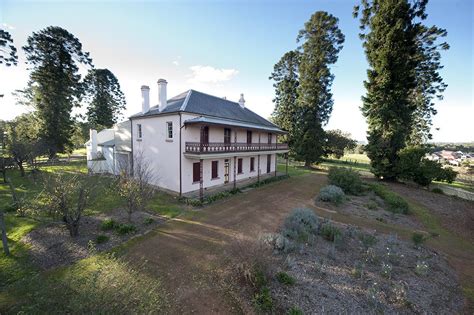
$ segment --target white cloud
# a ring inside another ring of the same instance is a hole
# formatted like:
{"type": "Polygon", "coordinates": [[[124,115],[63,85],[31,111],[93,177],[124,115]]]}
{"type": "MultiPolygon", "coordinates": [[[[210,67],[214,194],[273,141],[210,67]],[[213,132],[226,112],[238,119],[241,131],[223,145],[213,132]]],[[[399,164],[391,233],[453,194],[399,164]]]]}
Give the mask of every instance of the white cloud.
{"type": "Polygon", "coordinates": [[[179,66],[179,62],[180,61],[176,60],[172,62],[175,66],[179,66]]]}
{"type": "Polygon", "coordinates": [[[217,83],[230,80],[240,72],[235,69],[222,69],[216,68],[209,66],[196,65],[189,68],[192,72],[189,81],[192,83],[217,83]]]}
{"type": "Polygon", "coordinates": [[[3,23],[2,26],[3,27],[6,29],[13,30],[16,28],[12,25],[5,23],[3,23]]]}

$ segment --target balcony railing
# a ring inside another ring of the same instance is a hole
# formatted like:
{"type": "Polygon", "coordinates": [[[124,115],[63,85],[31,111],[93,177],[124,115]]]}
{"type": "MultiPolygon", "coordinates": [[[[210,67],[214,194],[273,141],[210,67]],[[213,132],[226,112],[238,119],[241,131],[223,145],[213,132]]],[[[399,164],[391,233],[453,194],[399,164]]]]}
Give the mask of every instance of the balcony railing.
{"type": "Polygon", "coordinates": [[[261,151],[284,150],[288,150],[288,144],[284,143],[274,143],[270,144],[266,143],[250,143],[252,144],[244,143],[211,143],[189,142],[185,142],[185,153],[218,153],[241,152],[254,152],[261,151]]]}

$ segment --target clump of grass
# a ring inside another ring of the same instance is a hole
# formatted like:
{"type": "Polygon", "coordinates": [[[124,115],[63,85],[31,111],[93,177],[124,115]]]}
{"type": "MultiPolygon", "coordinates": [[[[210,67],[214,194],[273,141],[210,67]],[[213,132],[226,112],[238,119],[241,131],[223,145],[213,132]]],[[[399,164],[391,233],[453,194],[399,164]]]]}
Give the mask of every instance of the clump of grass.
{"type": "Polygon", "coordinates": [[[333,203],[337,205],[341,204],[345,200],[345,196],[344,192],[340,187],[333,185],[327,185],[327,186],[322,187],[316,200],[320,200],[325,202],[329,202],[333,203]]]}
{"type": "Polygon", "coordinates": [[[255,293],[253,301],[255,306],[259,311],[264,312],[268,312],[272,311],[273,307],[273,299],[270,292],[269,288],[267,286],[263,286],[257,293],[255,293]]]}
{"type": "Polygon", "coordinates": [[[153,223],[154,221],[154,219],[149,217],[144,219],[144,223],[145,225],[149,225],[153,223]]]}
{"type": "Polygon", "coordinates": [[[120,235],[125,235],[130,233],[134,233],[138,230],[137,229],[134,225],[130,224],[119,224],[116,228],[116,232],[120,235]]]}
{"type": "Polygon", "coordinates": [[[361,279],[363,276],[364,270],[364,264],[360,262],[356,262],[354,265],[353,269],[351,270],[351,274],[354,278],[361,279]]]}
{"type": "Polygon", "coordinates": [[[340,230],[335,226],[329,222],[324,224],[323,224],[319,232],[320,235],[325,239],[331,242],[333,242],[340,238],[342,235],[340,230]]]}
{"type": "Polygon", "coordinates": [[[339,167],[331,167],[329,170],[328,177],[330,185],[335,185],[341,188],[345,193],[355,195],[360,195],[364,189],[362,181],[358,172],[353,170],[349,168],[339,167]]]}
{"type": "Polygon", "coordinates": [[[425,240],[425,236],[422,233],[414,232],[412,235],[412,240],[416,247],[420,246],[425,240]]]}
{"type": "Polygon", "coordinates": [[[371,247],[377,243],[377,239],[376,236],[369,234],[364,233],[360,233],[359,236],[359,240],[361,241],[365,248],[367,248],[371,247]]]}
{"type": "Polygon", "coordinates": [[[431,191],[434,193],[440,194],[444,194],[444,192],[441,188],[437,187],[433,188],[431,191]]]}
{"type": "Polygon", "coordinates": [[[369,201],[365,206],[367,209],[372,210],[377,210],[378,206],[376,202],[374,201],[369,201]]]}
{"type": "Polygon", "coordinates": [[[107,242],[109,239],[110,238],[106,235],[101,234],[96,237],[96,242],[97,244],[101,244],[107,242]]]}
{"type": "Polygon", "coordinates": [[[387,210],[394,213],[409,214],[410,212],[409,206],[407,202],[401,197],[384,186],[380,184],[370,184],[370,188],[380,197],[384,200],[388,207],[387,210]]]}
{"type": "Polygon", "coordinates": [[[301,315],[305,314],[296,306],[294,306],[288,310],[287,314],[290,315],[301,315]]]}
{"type": "Polygon", "coordinates": [[[421,276],[425,276],[428,274],[429,268],[428,264],[424,261],[418,261],[415,267],[415,272],[416,274],[421,276]]]}
{"type": "Polygon", "coordinates": [[[296,282],[296,280],[291,276],[284,272],[278,272],[276,276],[277,280],[282,284],[287,285],[294,285],[296,282]]]}
{"type": "Polygon", "coordinates": [[[118,225],[117,222],[112,219],[105,219],[101,224],[101,229],[105,231],[115,229],[117,226],[118,225]]]}

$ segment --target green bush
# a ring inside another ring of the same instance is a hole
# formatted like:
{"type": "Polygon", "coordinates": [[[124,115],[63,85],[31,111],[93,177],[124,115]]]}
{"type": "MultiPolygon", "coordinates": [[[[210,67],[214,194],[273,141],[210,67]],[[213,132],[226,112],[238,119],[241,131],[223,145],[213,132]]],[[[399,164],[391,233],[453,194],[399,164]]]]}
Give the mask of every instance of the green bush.
{"type": "Polygon", "coordinates": [[[103,221],[102,221],[101,225],[101,229],[105,231],[107,230],[111,230],[116,228],[118,224],[117,223],[117,222],[112,219],[107,219],[103,221]]]}
{"type": "Polygon", "coordinates": [[[144,224],[147,225],[149,225],[153,223],[154,221],[154,219],[152,218],[145,218],[144,220],[144,224]]]}
{"type": "Polygon", "coordinates": [[[256,308],[260,311],[264,312],[268,312],[272,311],[273,307],[273,300],[270,291],[268,287],[264,286],[255,294],[254,299],[254,303],[256,308]]]}
{"type": "Polygon", "coordinates": [[[380,197],[384,200],[388,207],[387,210],[396,213],[409,214],[410,212],[409,205],[404,199],[388,189],[384,186],[380,184],[371,184],[370,186],[373,191],[380,197]]]}
{"type": "Polygon", "coordinates": [[[96,239],[96,243],[99,244],[101,244],[107,242],[109,239],[110,238],[106,235],[100,234],[102,235],[98,235],[96,239]]]}
{"type": "Polygon", "coordinates": [[[344,191],[339,187],[334,185],[328,185],[321,188],[321,189],[317,198],[319,200],[326,202],[331,202],[337,205],[342,203],[344,201],[345,197],[344,191]]]}
{"type": "Polygon", "coordinates": [[[328,223],[322,225],[321,230],[320,228],[319,234],[325,239],[329,241],[333,242],[342,236],[341,231],[336,227],[332,224],[328,222],[328,223]]]}
{"type": "Polygon", "coordinates": [[[353,170],[349,168],[339,167],[330,167],[328,175],[329,183],[336,186],[340,187],[346,194],[359,195],[363,192],[363,186],[362,181],[358,172],[353,170]]]}
{"type": "Polygon", "coordinates": [[[425,238],[423,234],[422,233],[414,232],[412,235],[412,239],[413,243],[417,246],[421,245],[425,240],[425,238]]]}
{"type": "Polygon", "coordinates": [[[376,236],[369,234],[364,233],[360,233],[359,235],[359,239],[366,248],[367,248],[371,247],[377,243],[377,239],[376,236]]]}
{"type": "Polygon", "coordinates": [[[285,219],[281,233],[283,236],[293,240],[304,242],[309,241],[318,232],[319,220],[315,213],[311,209],[303,208],[298,208],[293,210],[291,214],[285,219]]]}
{"type": "Polygon", "coordinates": [[[130,224],[121,224],[116,227],[116,231],[119,235],[123,235],[131,233],[135,233],[137,230],[137,229],[134,225],[130,224]]]}
{"type": "Polygon", "coordinates": [[[437,162],[426,159],[425,156],[428,151],[423,147],[417,146],[415,147],[408,147],[402,150],[399,154],[399,161],[397,170],[399,178],[406,180],[410,180],[422,186],[428,186],[433,180],[442,181],[453,182],[457,175],[457,173],[451,167],[444,168],[437,162]]]}
{"type": "Polygon", "coordinates": [[[289,285],[294,285],[296,282],[296,280],[292,277],[291,276],[284,272],[278,272],[276,276],[277,280],[282,284],[289,285]]]}
{"type": "Polygon", "coordinates": [[[290,315],[301,315],[305,314],[296,306],[294,306],[290,309],[289,310],[287,314],[290,315]]]}
{"type": "Polygon", "coordinates": [[[377,210],[378,206],[376,202],[371,200],[372,201],[370,201],[365,205],[367,209],[372,210],[377,210]]]}

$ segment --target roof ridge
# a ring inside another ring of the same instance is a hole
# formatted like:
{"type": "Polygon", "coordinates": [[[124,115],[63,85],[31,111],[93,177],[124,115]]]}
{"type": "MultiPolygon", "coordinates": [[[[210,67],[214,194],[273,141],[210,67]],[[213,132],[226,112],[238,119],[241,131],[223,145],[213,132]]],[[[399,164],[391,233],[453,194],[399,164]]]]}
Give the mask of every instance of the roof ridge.
{"type": "Polygon", "coordinates": [[[192,91],[194,90],[190,89],[187,92],[187,93],[186,97],[183,103],[180,108],[180,111],[185,111],[187,105],[190,97],[192,93],[192,91]]]}
{"type": "Polygon", "coordinates": [[[236,102],[229,100],[225,98],[225,99],[221,97],[219,97],[214,95],[199,91],[192,89],[190,90],[207,96],[208,96],[221,100],[229,102],[240,106],[238,102],[236,102]]]}

